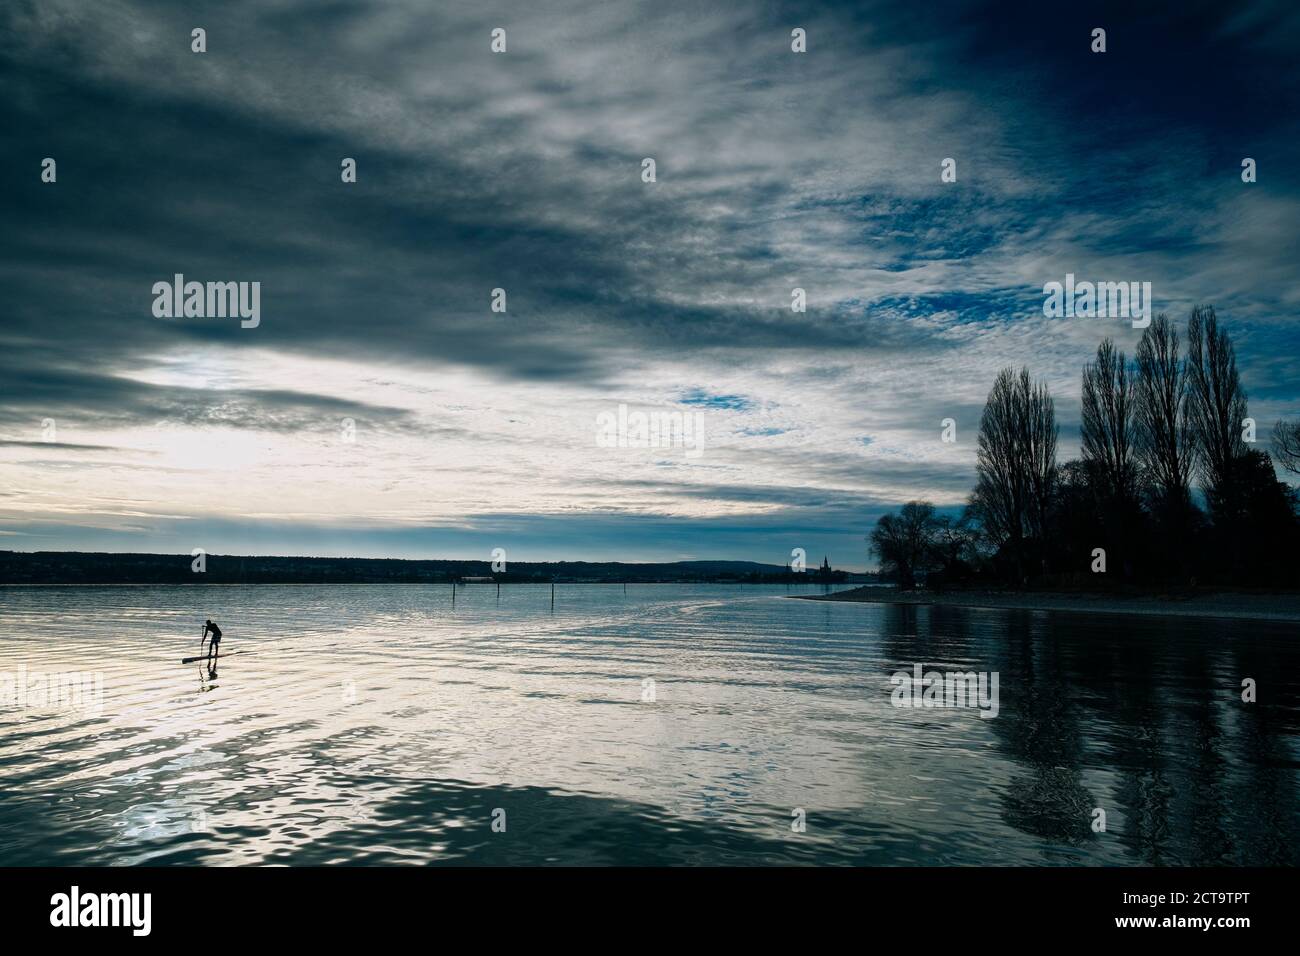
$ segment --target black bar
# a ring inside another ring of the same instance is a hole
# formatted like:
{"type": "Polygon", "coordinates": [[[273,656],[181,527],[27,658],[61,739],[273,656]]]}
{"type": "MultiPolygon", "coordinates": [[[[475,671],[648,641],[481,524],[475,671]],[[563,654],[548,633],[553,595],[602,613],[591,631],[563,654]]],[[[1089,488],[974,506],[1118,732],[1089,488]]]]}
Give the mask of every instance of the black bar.
{"type": "Polygon", "coordinates": [[[685,927],[705,924],[728,927],[732,942],[751,937],[760,943],[775,922],[792,931],[843,930],[862,940],[902,936],[947,948],[963,941],[991,943],[1005,933],[1040,932],[1060,941],[1091,937],[1184,940],[1197,935],[1230,945],[1254,929],[1280,934],[1293,920],[1292,871],[1281,869],[1011,869],[685,869],[297,868],[207,868],[49,868],[0,870],[0,918],[9,938],[31,936],[134,939],[132,927],[53,927],[54,894],[129,893],[151,893],[149,938],[180,942],[210,937],[236,942],[255,930],[257,943],[336,943],[345,938],[399,934],[449,941],[462,933],[496,940],[504,931],[544,937],[562,923],[566,934],[615,933],[605,940],[686,941],[685,927]],[[1165,919],[1243,918],[1249,926],[1160,926],[1165,919]],[[1153,918],[1156,927],[1117,926],[1123,918],[1153,918]]]}

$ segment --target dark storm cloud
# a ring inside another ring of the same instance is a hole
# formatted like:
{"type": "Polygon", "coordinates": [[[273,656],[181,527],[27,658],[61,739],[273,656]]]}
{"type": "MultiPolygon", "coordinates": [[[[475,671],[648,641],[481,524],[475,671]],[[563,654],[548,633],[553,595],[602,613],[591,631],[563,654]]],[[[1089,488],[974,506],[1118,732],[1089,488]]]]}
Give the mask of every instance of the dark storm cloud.
{"type": "Polygon", "coordinates": [[[120,451],[125,450],[114,446],[91,444],[13,440],[0,440],[0,447],[9,447],[33,449],[39,449],[45,451],[67,450],[72,451],[120,451]]]}
{"type": "MultiPolygon", "coordinates": [[[[612,488],[674,492],[677,496],[711,501],[774,505],[792,509],[807,509],[835,515],[861,514],[873,508],[887,510],[893,499],[853,487],[819,487],[739,484],[683,484],[643,481],[617,481],[609,483],[612,488]]],[[[969,488],[971,475],[961,471],[954,473],[953,469],[921,468],[901,462],[865,465],[860,457],[844,463],[844,477],[860,483],[864,473],[869,469],[873,477],[892,474],[895,478],[909,482],[919,488],[938,489],[959,493],[969,488]]],[[[817,477],[826,481],[826,474],[822,471],[817,477]]]]}
{"type": "MultiPolygon", "coordinates": [[[[129,4],[114,12],[114,39],[93,36],[84,21],[19,4],[9,18],[36,40],[29,51],[6,47],[4,125],[15,134],[11,157],[58,156],[61,182],[55,190],[15,171],[6,184],[5,280],[10,289],[4,344],[26,364],[68,357],[109,370],[126,370],[142,354],[191,341],[415,362],[479,364],[508,377],[594,381],[619,373],[625,347],[835,350],[950,347],[897,321],[890,290],[841,301],[833,322],[792,322],[781,277],[808,265],[783,253],[763,220],[799,223],[799,213],[830,202],[799,184],[817,162],[773,157],[774,139],[758,136],[748,166],[720,161],[713,184],[704,159],[654,135],[638,150],[594,127],[550,160],[540,118],[496,113],[489,96],[530,98],[566,117],[590,111],[593,127],[623,103],[569,77],[554,61],[588,56],[570,22],[562,52],[540,42],[549,35],[506,7],[451,22],[467,32],[500,17],[520,23],[510,58],[491,58],[483,36],[456,38],[417,5],[202,6],[188,14],[129,4]],[[230,322],[161,322],[149,316],[149,285],[176,272],[198,279],[258,279],[264,284],[266,324],[253,337],[230,322]],[[304,92],[293,74],[336,64],[338,83],[316,90],[318,103],[289,101],[304,92]],[[655,152],[662,164],[658,195],[636,180],[640,154],[655,152]],[[186,50],[190,24],[209,22],[211,52],[199,58],[186,50]],[[345,190],[338,181],[338,159],[357,155],[361,181],[345,190]],[[740,290],[770,295],[771,305],[705,303],[740,290]],[[426,93],[411,92],[421,58],[437,52],[426,93]],[[486,311],[495,286],[511,294],[510,320],[486,311]],[[207,91],[208,76],[220,77],[230,99],[207,91]],[[467,77],[441,91],[438,80],[456,69],[467,77]],[[708,212],[713,203],[732,209],[729,220],[708,212]],[[384,26],[400,15],[410,22],[402,32],[384,26]],[[177,83],[155,82],[167,70],[181,73],[177,83]],[[471,81],[492,74],[487,91],[471,81]]],[[[844,64],[869,56],[871,44],[937,55],[901,78],[899,99],[956,84],[983,95],[987,111],[1048,148],[1012,158],[1027,180],[1054,180],[1065,205],[1113,211],[1132,195],[1106,186],[1113,173],[1141,174],[1148,194],[1174,188],[1186,165],[1140,129],[1150,123],[1180,140],[1217,138],[1229,183],[1241,148],[1291,145],[1295,83],[1261,66],[1279,29],[1294,29],[1295,16],[1205,15],[1195,24],[1115,17],[1110,51],[1099,61],[1080,38],[1104,12],[1058,17],[1026,4],[990,18],[960,3],[902,14],[890,6],[835,11],[828,20],[858,27],[813,40],[844,64]],[[1213,80],[1170,51],[1173,38],[1221,64],[1213,80]],[[1249,93],[1269,84],[1271,103],[1249,93]],[[1035,90],[1017,89],[1017,77],[1032,78],[1035,90]]],[[[859,273],[906,273],[921,263],[997,256],[1012,230],[1041,227],[1044,202],[1005,195],[978,156],[960,156],[971,189],[957,196],[878,193],[840,199],[838,213],[862,245],[849,260],[859,273]]],[[[746,62],[756,48],[780,52],[790,11],[738,15],[730,33],[708,18],[682,22],[678,50],[657,50],[632,70],[678,55],[681,67],[715,79],[713,61],[738,67],[736,103],[745,129],[763,112],[783,113],[783,86],[797,95],[819,78],[784,56],[746,62]],[[692,47],[721,43],[711,58],[692,47]]],[[[1175,211],[1150,224],[1123,219],[1108,230],[1103,253],[1196,251],[1196,224],[1175,211]]],[[[654,88],[642,90],[641,109],[677,122],[724,122],[707,103],[657,103],[654,88]]],[[[967,291],[1032,303],[1033,284],[1017,289],[967,291]]],[[[853,146],[831,139],[826,162],[841,162],[853,146]]],[[[581,19],[580,8],[555,7],[555,14],[581,19]]],[[[810,124],[826,105],[812,100],[810,124]]]]}
{"type": "Polygon", "coordinates": [[[207,424],[278,431],[297,431],[325,426],[333,428],[341,417],[384,423],[387,428],[417,428],[408,411],[325,395],[275,389],[208,389],[158,385],[118,376],[102,375],[71,368],[25,367],[0,360],[0,373],[6,384],[6,402],[0,409],[0,423],[11,428],[30,427],[55,412],[75,418],[83,427],[167,422],[192,425],[207,424]]]}

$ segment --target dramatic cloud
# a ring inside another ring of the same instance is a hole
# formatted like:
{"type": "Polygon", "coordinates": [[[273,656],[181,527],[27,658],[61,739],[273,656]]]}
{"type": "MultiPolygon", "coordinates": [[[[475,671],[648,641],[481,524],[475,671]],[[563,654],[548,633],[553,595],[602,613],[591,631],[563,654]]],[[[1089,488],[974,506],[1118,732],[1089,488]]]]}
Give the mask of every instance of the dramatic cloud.
{"type": "Polygon", "coordinates": [[[512,544],[532,557],[733,557],[782,562],[796,545],[862,567],[864,535],[882,510],[919,496],[956,508],[971,484],[979,408],[999,367],[1024,363],[1051,384],[1072,454],[1080,366],[1107,334],[1131,352],[1139,333],[1122,321],[1044,318],[1041,286],[1065,276],[1152,282],[1156,308],[1181,317],[1194,302],[1214,302],[1234,337],[1257,419],[1300,413],[1296,356],[1300,199],[1294,180],[1300,82],[1288,60],[1300,37],[1300,15],[1287,3],[1169,15],[968,6],[605,3],[234,2],[169,5],[18,1],[0,13],[0,118],[7,135],[0,270],[0,527],[11,546],[472,556],[512,544]],[[190,280],[260,282],[261,324],[245,330],[237,318],[155,318],[151,287],[180,273],[190,280]],[[703,453],[598,446],[596,418],[621,408],[686,415],[704,425],[703,453]],[[1108,52],[1089,52],[1092,27],[1108,28],[1108,52]],[[791,28],[807,30],[808,53],[790,52],[791,28]],[[340,182],[342,158],[356,158],[357,183],[340,182]],[[57,160],[57,183],[39,181],[44,157],[57,160]],[[193,28],[207,30],[207,53],[190,52],[193,28]],[[1258,162],[1258,183],[1240,181],[1245,156],[1258,162]],[[507,53],[490,51],[493,28],[507,30],[507,53]],[[945,418],[957,422],[957,444],[938,440],[945,418]],[[945,158],[956,160],[957,182],[939,181],[945,158]],[[493,289],[506,290],[507,312],[492,312],[493,289]],[[793,289],[805,290],[807,311],[791,312],[793,289]],[[645,157],[656,160],[656,182],[641,181],[645,157]]]}

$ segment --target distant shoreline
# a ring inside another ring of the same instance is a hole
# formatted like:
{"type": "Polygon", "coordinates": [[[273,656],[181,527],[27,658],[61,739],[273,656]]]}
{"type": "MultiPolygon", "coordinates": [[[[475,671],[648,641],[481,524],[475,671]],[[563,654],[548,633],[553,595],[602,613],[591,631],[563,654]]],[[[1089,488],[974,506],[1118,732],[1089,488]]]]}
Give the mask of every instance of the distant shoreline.
{"type": "Polygon", "coordinates": [[[803,600],[982,608],[1187,617],[1207,617],[1300,622],[1300,592],[1261,593],[1217,592],[1193,595],[1141,596],[1132,597],[1118,594],[1054,592],[953,591],[937,592],[922,590],[910,591],[868,586],[822,595],[790,595],[794,599],[803,600]]]}
{"type": "MultiPolygon", "coordinates": [[[[0,582],[0,588],[58,588],[191,587],[206,588],[229,587],[322,587],[326,586],[367,587],[449,587],[454,583],[458,589],[493,589],[496,582],[474,582],[431,580],[425,581],[363,581],[138,581],[132,582],[108,581],[0,582]]],[[[545,580],[503,580],[499,582],[502,587],[547,587],[551,585],[616,587],[632,585],[651,586],[718,585],[745,587],[842,587],[846,585],[813,581],[757,581],[718,579],[651,580],[647,579],[609,580],[558,579],[553,581],[545,580]]]]}
{"type": "Polygon", "coordinates": [[[172,554],[89,552],[23,552],[0,549],[0,585],[165,585],[291,584],[300,585],[347,584],[459,584],[642,583],[811,584],[848,585],[873,580],[869,575],[827,569],[799,574],[784,566],[745,561],[707,559],[666,562],[572,561],[508,561],[502,555],[491,560],[239,555],[210,553],[172,554]]]}

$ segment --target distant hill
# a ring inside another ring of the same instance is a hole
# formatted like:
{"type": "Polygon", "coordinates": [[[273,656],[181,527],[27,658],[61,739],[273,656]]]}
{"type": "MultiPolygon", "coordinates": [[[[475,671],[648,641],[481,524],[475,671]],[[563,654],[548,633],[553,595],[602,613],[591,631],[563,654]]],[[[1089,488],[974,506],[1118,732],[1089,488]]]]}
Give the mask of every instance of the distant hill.
{"type": "Polygon", "coordinates": [[[746,561],[697,560],[662,563],[578,562],[509,562],[505,573],[493,574],[489,561],[263,556],[206,555],[204,572],[193,572],[191,555],[79,552],[28,552],[0,551],[0,584],[212,584],[271,583],[448,583],[466,578],[490,578],[504,582],[630,582],[839,583],[869,580],[872,576],[833,571],[828,576],[815,568],[799,575],[782,566],[746,561]]]}

